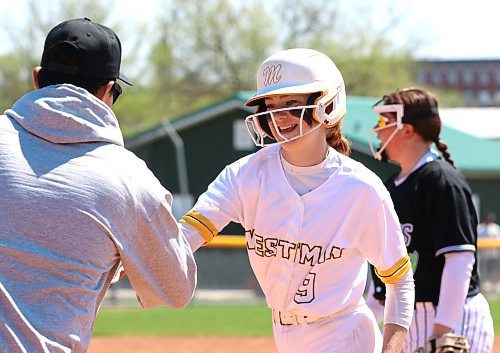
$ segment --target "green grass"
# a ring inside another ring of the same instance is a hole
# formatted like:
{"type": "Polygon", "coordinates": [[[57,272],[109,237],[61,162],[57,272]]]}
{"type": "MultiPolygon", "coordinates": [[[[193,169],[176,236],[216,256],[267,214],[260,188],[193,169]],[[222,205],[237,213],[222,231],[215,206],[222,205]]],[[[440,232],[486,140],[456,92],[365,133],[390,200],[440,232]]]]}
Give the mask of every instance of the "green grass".
{"type": "MultiPolygon", "coordinates": [[[[264,304],[226,305],[211,305],[193,304],[184,309],[177,310],[164,308],[145,310],[140,308],[118,309],[104,308],[99,311],[93,333],[94,336],[272,336],[272,331],[270,311],[264,304]]],[[[489,300],[491,313],[494,321],[496,335],[500,335],[500,298],[489,300]]]]}
{"type": "Polygon", "coordinates": [[[496,298],[495,300],[489,299],[488,301],[490,306],[490,310],[493,318],[494,323],[495,333],[496,335],[500,335],[500,298],[496,298]]]}
{"type": "Polygon", "coordinates": [[[206,305],[196,304],[180,310],[163,308],[158,308],[146,310],[140,308],[120,309],[103,308],[99,311],[93,332],[93,336],[220,336],[272,336],[271,312],[264,304],[240,305],[206,305]]]}

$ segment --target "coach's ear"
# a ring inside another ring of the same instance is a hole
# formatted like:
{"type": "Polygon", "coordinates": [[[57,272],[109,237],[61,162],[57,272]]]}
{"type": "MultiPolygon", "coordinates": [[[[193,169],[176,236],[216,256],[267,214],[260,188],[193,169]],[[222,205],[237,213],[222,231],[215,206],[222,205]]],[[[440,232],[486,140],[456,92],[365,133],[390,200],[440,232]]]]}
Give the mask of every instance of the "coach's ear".
{"type": "Polygon", "coordinates": [[[39,89],[40,88],[39,86],[38,79],[39,73],[41,69],[41,66],[36,66],[33,70],[32,77],[33,75],[33,84],[35,89],[39,89]]]}
{"type": "Polygon", "coordinates": [[[111,108],[114,102],[112,91],[112,88],[115,82],[116,81],[109,81],[108,83],[102,86],[100,86],[95,94],[95,96],[105,103],[107,105],[111,108]]]}

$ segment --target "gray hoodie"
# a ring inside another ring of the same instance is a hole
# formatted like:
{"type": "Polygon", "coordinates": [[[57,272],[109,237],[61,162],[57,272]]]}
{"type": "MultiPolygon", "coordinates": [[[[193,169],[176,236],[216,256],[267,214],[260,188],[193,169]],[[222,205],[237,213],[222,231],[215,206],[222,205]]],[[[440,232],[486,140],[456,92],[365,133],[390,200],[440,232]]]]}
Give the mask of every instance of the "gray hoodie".
{"type": "Polygon", "coordinates": [[[196,266],[191,249],[171,213],[171,194],[163,188],[142,160],[124,148],[123,139],[116,117],[108,106],[85,90],[71,85],[56,85],[33,91],[20,98],[0,119],[0,350],[10,352],[86,352],[96,314],[120,261],[121,261],[143,307],[163,306],[183,307],[191,300],[196,284],[196,266]]]}

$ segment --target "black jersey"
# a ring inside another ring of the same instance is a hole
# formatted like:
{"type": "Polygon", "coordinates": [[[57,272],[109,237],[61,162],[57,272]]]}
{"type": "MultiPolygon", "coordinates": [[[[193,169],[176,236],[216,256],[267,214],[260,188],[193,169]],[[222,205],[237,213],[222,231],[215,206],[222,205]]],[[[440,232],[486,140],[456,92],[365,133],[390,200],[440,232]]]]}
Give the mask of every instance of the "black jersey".
{"type": "MultiPolygon", "coordinates": [[[[471,190],[463,176],[454,169],[448,162],[438,159],[433,161],[426,163],[412,173],[400,184],[396,186],[394,176],[385,183],[390,193],[401,224],[402,230],[409,255],[412,262],[415,284],[415,298],[417,302],[432,302],[437,305],[440,292],[441,277],[445,261],[444,253],[460,251],[474,251],[476,260],[473,269],[468,292],[468,296],[473,296],[479,292],[479,280],[477,270],[477,218],[472,199],[471,190]]],[[[376,278],[376,297],[380,299],[384,292],[376,278]]]]}

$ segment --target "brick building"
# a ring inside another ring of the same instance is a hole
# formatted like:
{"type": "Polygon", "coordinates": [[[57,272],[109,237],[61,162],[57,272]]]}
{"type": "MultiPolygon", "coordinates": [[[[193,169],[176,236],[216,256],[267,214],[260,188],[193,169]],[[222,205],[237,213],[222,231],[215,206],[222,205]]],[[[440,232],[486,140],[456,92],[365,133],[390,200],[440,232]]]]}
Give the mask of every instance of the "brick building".
{"type": "Polygon", "coordinates": [[[427,60],[418,62],[420,65],[415,78],[418,83],[428,86],[443,89],[455,89],[463,95],[466,106],[489,107],[500,106],[500,59],[497,60],[451,60],[435,61],[427,60]]]}

